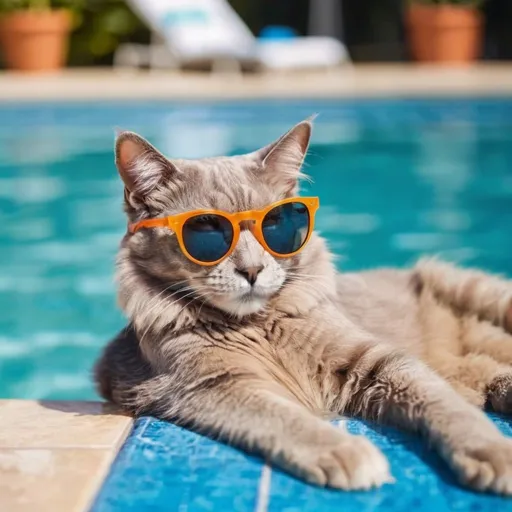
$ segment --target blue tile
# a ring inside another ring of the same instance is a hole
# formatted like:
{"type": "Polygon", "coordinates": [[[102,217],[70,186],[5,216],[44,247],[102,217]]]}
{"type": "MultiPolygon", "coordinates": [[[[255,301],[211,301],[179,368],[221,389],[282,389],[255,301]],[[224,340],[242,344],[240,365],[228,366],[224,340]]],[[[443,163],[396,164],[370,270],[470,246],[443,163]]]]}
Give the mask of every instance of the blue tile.
{"type": "Polygon", "coordinates": [[[236,450],[170,424],[152,419],[142,418],[137,421],[133,432],[122,449],[92,510],[96,512],[185,511],[190,512],[216,510],[244,512],[255,508],[259,480],[262,472],[262,464],[236,450]]]}
{"type": "MultiPolygon", "coordinates": [[[[512,499],[475,493],[459,487],[451,473],[437,455],[417,436],[386,427],[377,427],[368,423],[352,420],[347,423],[350,433],[364,435],[373,441],[389,459],[396,482],[373,491],[345,493],[329,490],[312,488],[297,481],[278,471],[273,471],[269,496],[268,512],[295,512],[307,510],[324,511],[336,510],[346,512],[413,512],[498,511],[502,512],[512,511],[512,499]]],[[[512,435],[511,424],[504,420],[494,417],[502,431],[508,435],[512,435]]]]}
{"type": "MultiPolygon", "coordinates": [[[[277,512],[322,511],[365,512],[446,512],[459,511],[482,512],[491,511],[512,512],[512,500],[489,495],[483,495],[460,488],[442,461],[417,436],[386,427],[379,427],[365,422],[350,420],[347,425],[350,432],[367,436],[380,447],[390,460],[396,483],[374,491],[349,493],[315,488],[305,484],[277,470],[264,469],[262,463],[233,449],[167,423],[148,418],[143,418],[137,421],[134,431],[122,449],[91,512],[170,511],[190,512],[201,511],[277,512]],[[268,478],[264,484],[261,475],[266,472],[268,478]]],[[[512,423],[493,414],[492,419],[506,435],[512,436],[512,423]]]]}

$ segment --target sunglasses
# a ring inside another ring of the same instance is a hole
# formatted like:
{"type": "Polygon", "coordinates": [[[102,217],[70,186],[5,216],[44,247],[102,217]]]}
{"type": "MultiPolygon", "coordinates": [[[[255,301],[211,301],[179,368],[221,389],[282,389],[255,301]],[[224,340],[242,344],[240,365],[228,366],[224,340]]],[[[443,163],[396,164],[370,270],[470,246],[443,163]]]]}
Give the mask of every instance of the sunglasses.
{"type": "Polygon", "coordinates": [[[143,228],[163,227],[172,230],[176,235],[181,250],[188,259],[199,265],[210,266],[218,264],[232,253],[239,239],[242,222],[249,229],[264,249],[275,257],[286,258],[297,254],[309,241],[314,225],[314,217],[319,205],[318,197],[303,198],[295,197],[276,202],[262,209],[235,213],[230,213],[214,210],[198,210],[161,218],[144,220],[129,225],[129,232],[134,233],[143,228]]]}

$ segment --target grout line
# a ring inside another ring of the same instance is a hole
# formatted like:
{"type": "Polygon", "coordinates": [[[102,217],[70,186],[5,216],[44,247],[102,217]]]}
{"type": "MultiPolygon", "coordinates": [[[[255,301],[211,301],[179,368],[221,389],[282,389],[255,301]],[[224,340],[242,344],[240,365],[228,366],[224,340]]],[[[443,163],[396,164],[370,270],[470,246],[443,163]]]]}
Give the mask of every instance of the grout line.
{"type": "Polygon", "coordinates": [[[143,438],[144,434],[152,420],[150,417],[143,417],[141,423],[140,429],[135,436],[135,439],[139,440],[143,440],[143,438]]]}
{"type": "Polygon", "coordinates": [[[144,435],[146,431],[152,420],[150,417],[145,417],[140,419],[140,429],[137,434],[132,436],[135,431],[137,419],[134,421],[132,429],[128,434],[119,448],[118,452],[126,445],[126,456],[128,460],[131,460],[132,455],[142,442],[144,444],[144,435]]]}
{"type": "Polygon", "coordinates": [[[262,469],[256,504],[255,512],[267,512],[268,508],[271,483],[271,467],[267,464],[265,464],[262,469]]]}

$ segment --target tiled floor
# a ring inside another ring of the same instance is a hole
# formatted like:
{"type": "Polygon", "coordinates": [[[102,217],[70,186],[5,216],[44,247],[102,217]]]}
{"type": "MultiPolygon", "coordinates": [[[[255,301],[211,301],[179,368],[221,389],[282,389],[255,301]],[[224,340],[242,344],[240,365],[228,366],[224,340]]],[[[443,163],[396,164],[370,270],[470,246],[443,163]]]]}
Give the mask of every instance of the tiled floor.
{"type": "Polygon", "coordinates": [[[40,402],[15,400],[11,401],[0,401],[0,512],[26,512],[36,510],[40,512],[81,512],[88,509],[109,469],[111,463],[129,432],[132,424],[131,418],[114,412],[110,407],[90,402],[40,402]]]}

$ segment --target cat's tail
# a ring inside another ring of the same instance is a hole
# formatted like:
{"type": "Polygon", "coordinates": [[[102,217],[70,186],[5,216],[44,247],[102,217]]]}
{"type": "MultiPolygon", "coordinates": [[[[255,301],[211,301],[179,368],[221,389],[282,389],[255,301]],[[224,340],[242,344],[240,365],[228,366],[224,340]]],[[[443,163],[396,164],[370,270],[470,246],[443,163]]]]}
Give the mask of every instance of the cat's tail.
{"type": "Polygon", "coordinates": [[[512,282],[491,274],[472,269],[464,269],[433,258],[419,260],[414,269],[414,279],[419,294],[425,289],[429,290],[438,300],[461,314],[475,316],[482,320],[487,320],[512,332],[512,282]]]}

